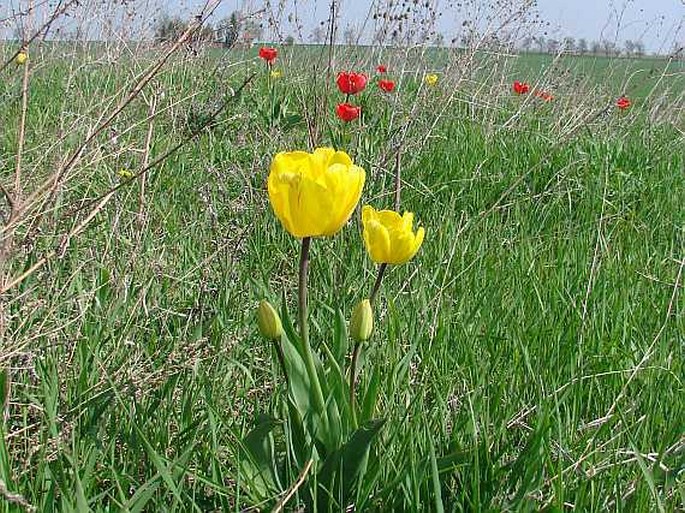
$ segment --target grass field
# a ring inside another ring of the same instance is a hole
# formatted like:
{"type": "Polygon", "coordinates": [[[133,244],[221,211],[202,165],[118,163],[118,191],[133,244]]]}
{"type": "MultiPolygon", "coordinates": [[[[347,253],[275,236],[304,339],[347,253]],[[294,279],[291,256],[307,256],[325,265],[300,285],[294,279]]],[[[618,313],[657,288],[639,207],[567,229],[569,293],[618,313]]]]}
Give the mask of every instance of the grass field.
{"type": "MultiPolygon", "coordinates": [[[[685,509],[685,408],[683,268],[685,261],[685,69],[678,62],[527,55],[429,54],[337,48],[335,70],[327,74],[328,49],[283,48],[277,63],[284,77],[270,80],[256,53],[210,51],[193,58],[175,54],[137,97],[83,149],[80,145],[129,92],[141,73],[162,55],[159,49],[123,56],[48,45],[32,54],[20,197],[36,200],[10,230],[3,202],[3,238],[14,241],[3,270],[4,333],[0,342],[4,421],[0,420],[0,511],[216,511],[270,510],[296,480],[300,469],[291,467],[276,493],[258,503],[241,466],[241,442],[261,413],[285,419],[283,382],[269,346],[258,334],[254,310],[263,296],[295,313],[299,244],[277,223],[265,188],[270,163],[276,152],[330,145],[346,150],[367,173],[361,203],[392,209],[398,161],[402,179],[401,204],[427,232],[422,248],[410,263],[389,268],[375,307],[376,329],[363,351],[358,390],[378,389],[371,417],[384,419],[353,501],[358,511],[673,511],[685,509]],[[399,85],[392,95],[381,94],[373,80],[355,101],[363,106],[362,120],[344,126],[332,112],[343,99],[334,82],[337,69],[361,69],[372,75],[382,61],[399,85]],[[512,94],[510,83],[518,78],[554,94],[554,102],[512,94]],[[122,168],[136,173],[190,136],[182,147],[134,181],[117,176],[122,168]],[[615,109],[614,100],[625,92],[634,103],[626,112],[615,109]],[[433,89],[422,82],[425,72],[438,72],[439,81],[433,89]],[[32,196],[45,181],[56,186],[32,196]],[[225,99],[225,107],[212,122],[211,116],[225,99]]],[[[377,271],[363,248],[359,212],[337,236],[313,240],[310,275],[311,345],[324,361],[339,309],[345,319],[370,289],[377,271]]],[[[0,184],[14,192],[23,67],[5,68],[0,85],[0,184]]],[[[308,502],[303,486],[285,505],[290,512],[308,502]]],[[[13,49],[2,47],[3,62],[13,49]]]]}

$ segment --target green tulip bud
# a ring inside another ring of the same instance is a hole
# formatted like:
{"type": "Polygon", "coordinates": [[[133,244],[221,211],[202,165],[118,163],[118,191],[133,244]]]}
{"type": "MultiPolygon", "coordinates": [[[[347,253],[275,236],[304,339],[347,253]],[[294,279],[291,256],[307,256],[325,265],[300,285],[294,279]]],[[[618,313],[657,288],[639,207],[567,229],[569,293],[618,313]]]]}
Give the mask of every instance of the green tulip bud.
{"type": "Polygon", "coordinates": [[[277,312],[269,302],[265,300],[261,300],[258,307],[257,314],[257,318],[259,331],[262,336],[269,340],[274,340],[280,338],[283,332],[281,320],[277,312]]]}
{"type": "Polygon", "coordinates": [[[362,342],[369,339],[373,330],[373,314],[370,301],[366,299],[357,304],[353,310],[350,325],[350,333],[353,339],[358,342],[362,342]]]}

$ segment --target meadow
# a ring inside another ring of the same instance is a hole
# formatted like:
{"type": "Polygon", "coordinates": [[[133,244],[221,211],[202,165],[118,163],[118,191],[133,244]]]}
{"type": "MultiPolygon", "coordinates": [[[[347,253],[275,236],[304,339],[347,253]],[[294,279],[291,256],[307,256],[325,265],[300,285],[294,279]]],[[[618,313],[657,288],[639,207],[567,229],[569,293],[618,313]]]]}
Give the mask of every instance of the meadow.
{"type": "MultiPolygon", "coordinates": [[[[681,62],[667,60],[339,47],[278,47],[278,78],[272,77],[255,50],[206,49],[195,56],[176,51],[130,101],[124,101],[167,50],[154,47],[115,51],[47,43],[31,51],[24,137],[21,133],[23,66],[5,67],[0,85],[0,184],[14,193],[17,154],[22,136],[20,198],[34,202],[15,220],[1,201],[4,254],[0,390],[0,512],[31,511],[296,511],[313,510],[307,489],[317,477],[283,460],[279,479],[266,483],[274,468],[245,472],[246,435],[268,415],[269,435],[259,440],[264,453],[289,442],[284,383],[271,347],[258,333],[255,311],[263,297],[295,316],[299,243],[278,224],[265,185],[275,153],[329,146],[345,150],[367,173],[361,202],[340,234],[312,240],[309,291],[312,347],[323,361],[348,359],[350,348],[339,335],[355,304],[367,296],[378,271],[363,247],[360,207],[393,208],[400,176],[400,211],[412,211],[427,237],[409,263],[389,267],[374,307],[375,329],[361,356],[358,390],[375,395],[366,415],[380,421],[352,499],[327,503],[330,511],[674,511],[685,509],[685,444],[683,270],[685,263],[685,72],[681,62]],[[361,118],[347,124],[336,118],[333,107],[345,99],[334,84],[338,70],[367,72],[371,82],[352,100],[363,108],[361,118]],[[552,102],[511,92],[514,79],[554,95],[552,102]],[[378,90],[376,66],[384,63],[398,87],[390,94],[378,90]],[[614,102],[625,93],[632,107],[619,111],[614,102]],[[427,72],[439,75],[434,87],[424,83],[427,72]]],[[[0,46],[0,63],[9,59],[16,48],[0,46]]]]}

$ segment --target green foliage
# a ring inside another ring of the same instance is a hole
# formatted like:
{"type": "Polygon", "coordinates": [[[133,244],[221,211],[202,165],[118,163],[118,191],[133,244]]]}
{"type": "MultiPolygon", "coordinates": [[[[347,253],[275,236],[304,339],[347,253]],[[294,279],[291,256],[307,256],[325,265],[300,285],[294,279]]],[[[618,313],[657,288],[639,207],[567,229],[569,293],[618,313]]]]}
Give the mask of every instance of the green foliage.
{"type": "MultiPolygon", "coordinates": [[[[529,55],[487,74],[475,71],[455,89],[446,69],[433,93],[421,87],[422,69],[442,71],[454,52],[428,53],[425,62],[411,52],[394,97],[379,95],[372,82],[359,100],[364,109],[362,122],[344,127],[330,112],[341,96],[325,78],[325,53],[298,46],[282,50],[283,78],[271,85],[263,72],[209,129],[147,175],[143,216],[138,216],[140,180],[127,182],[81,235],[64,242],[61,236],[83,219],[82,200],[99,197],[121,182],[115,173],[124,165],[135,171],[142,163],[148,105],[139,99],[116,120],[118,142],[107,133],[95,141],[76,172],[53,196],[38,231],[29,223],[19,227],[16,257],[7,268],[16,277],[61,245],[65,251],[3,298],[9,320],[2,346],[1,392],[10,391],[0,423],[0,479],[39,511],[235,511],[272,506],[294,485],[310,457],[317,461],[285,509],[316,503],[323,509],[354,503],[357,511],[560,511],[675,511],[685,508],[682,480],[683,350],[685,327],[680,269],[685,247],[681,75],[657,60],[567,59],[551,106],[509,95],[512,79],[536,76],[553,65],[547,57],[529,55]],[[402,156],[402,203],[428,231],[423,248],[413,263],[390,270],[376,307],[376,332],[361,357],[356,427],[350,411],[346,370],[351,349],[342,315],[362,299],[375,272],[360,244],[358,218],[337,237],[314,244],[311,270],[312,350],[328,408],[315,413],[299,338],[285,314],[293,309],[296,243],[281,230],[268,205],[264,183],[273,153],[318,144],[342,144],[369,172],[363,202],[391,206],[395,144],[406,130],[402,156]],[[286,291],[283,346],[291,382],[286,384],[270,345],[258,338],[252,311],[265,290],[286,291]],[[606,109],[627,82],[635,107],[625,114],[606,109]]],[[[74,150],[103,110],[103,98],[114,99],[156,57],[145,54],[102,68],[97,47],[81,49],[76,66],[46,42],[46,57],[32,71],[25,163],[27,185],[39,182],[74,150]]],[[[153,159],[183,140],[190,102],[210,102],[224,86],[237,87],[250,72],[242,59],[256,55],[236,49],[172,63],[153,82],[159,99],[151,144],[153,159]]],[[[7,69],[0,85],[0,182],[13,184],[21,76],[7,69]]],[[[374,69],[367,50],[351,48],[338,62],[367,62],[374,69]]],[[[401,68],[405,54],[386,53],[390,70],[401,68]]],[[[0,513],[21,511],[0,496],[0,513]]]]}
{"type": "MultiPolygon", "coordinates": [[[[279,409],[285,417],[280,421],[265,415],[259,415],[253,428],[241,443],[240,474],[246,492],[257,503],[264,503],[286,492],[282,487],[289,477],[297,475],[310,465],[312,469],[304,487],[298,492],[311,511],[338,511],[354,503],[369,460],[375,461],[376,453],[370,450],[385,420],[379,419],[366,421],[361,427],[357,427],[359,405],[352,402],[351,393],[345,374],[347,337],[344,318],[341,312],[337,312],[331,347],[337,348],[336,355],[325,342],[321,343],[325,357],[314,355],[316,374],[310,374],[306,361],[313,349],[305,347],[309,342],[297,335],[284,305],[282,312],[284,334],[278,343],[283,355],[283,378],[286,390],[279,409]],[[318,409],[313,379],[319,383],[325,398],[324,409],[318,409]],[[274,436],[274,430],[282,429],[281,436],[274,436]]],[[[375,412],[375,406],[367,397],[364,407],[367,412],[375,412]]]]}

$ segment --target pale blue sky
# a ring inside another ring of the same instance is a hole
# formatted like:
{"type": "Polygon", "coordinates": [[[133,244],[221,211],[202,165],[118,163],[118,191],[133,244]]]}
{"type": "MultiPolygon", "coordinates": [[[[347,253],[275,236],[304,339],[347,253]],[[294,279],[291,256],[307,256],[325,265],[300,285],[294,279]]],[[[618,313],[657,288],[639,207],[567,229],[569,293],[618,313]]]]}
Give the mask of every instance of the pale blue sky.
{"type": "MultiPolygon", "coordinates": [[[[538,8],[543,18],[551,23],[549,36],[560,39],[568,35],[578,38],[582,37],[591,40],[608,39],[622,44],[627,39],[640,39],[645,43],[649,51],[670,51],[675,40],[682,42],[685,38],[685,0],[538,0],[538,8]]],[[[298,0],[300,17],[305,25],[307,35],[317,21],[325,20],[328,14],[329,1],[298,0]]],[[[350,21],[361,23],[373,2],[369,0],[343,0],[343,23],[350,21]]],[[[223,15],[244,6],[256,10],[262,3],[257,0],[224,0],[220,9],[223,15]]],[[[441,30],[450,36],[458,22],[448,8],[443,7],[444,12],[441,24],[441,30]]],[[[194,0],[177,0],[167,4],[189,8],[199,4],[194,0]]],[[[445,6],[453,2],[439,0],[438,5],[445,6]]],[[[279,0],[272,0],[272,4],[277,5],[279,0]]],[[[292,0],[284,2],[289,5],[293,5],[292,0]]]]}
{"type": "MultiPolygon", "coordinates": [[[[669,53],[675,42],[685,45],[685,0],[537,0],[538,9],[543,19],[549,21],[548,36],[560,40],[567,36],[585,38],[589,41],[604,39],[612,41],[622,46],[626,39],[642,40],[649,52],[669,53]]],[[[307,41],[314,26],[328,17],[329,0],[270,0],[275,9],[281,4],[286,8],[281,14],[282,35],[295,34],[297,30],[286,20],[296,7],[298,16],[304,26],[301,36],[307,41]]],[[[140,25],[154,24],[160,9],[170,14],[191,15],[208,0],[136,0],[129,3],[139,15],[137,20],[140,25]]],[[[362,25],[374,3],[384,5],[390,0],[341,0],[341,32],[348,23],[362,25]]],[[[457,0],[420,0],[439,5],[443,13],[439,26],[447,41],[458,34],[463,18],[447,5],[455,4],[457,0]]],[[[238,9],[248,12],[259,11],[264,4],[263,0],[222,0],[216,18],[226,16],[238,9]]],[[[4,18],[8,19],[18,6],[24,6],[28,0],[0,0],[0,21],[4,18]]],[[[494,4],[496,0],[462,0],[463,4],[480,6],[494,4]]],[[[0,24],[0,37],[12,34],[12,23],[0,24]]],[[[508,10],[520,5],[526,0],[506,0],[508,10]]],[[[84,20],[76,13],[71,22],[81,24],[84,20]]],[[[371,31],[373,23],[368,22],[366,34],[371,31]]],[[[396,5],[405,0],[395,0],[396,5]]]]}

